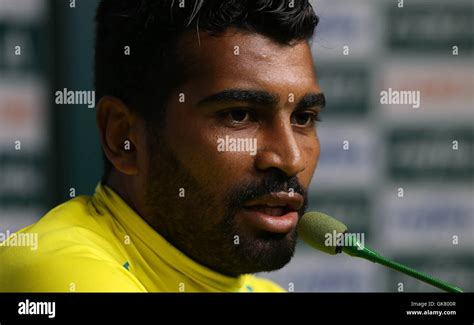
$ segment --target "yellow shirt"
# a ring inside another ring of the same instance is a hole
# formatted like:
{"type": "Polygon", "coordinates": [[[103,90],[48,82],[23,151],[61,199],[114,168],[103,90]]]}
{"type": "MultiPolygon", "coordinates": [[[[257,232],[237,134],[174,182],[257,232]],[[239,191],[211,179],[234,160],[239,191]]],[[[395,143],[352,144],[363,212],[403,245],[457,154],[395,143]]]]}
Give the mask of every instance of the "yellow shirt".
{"type": "Polygon", "coordinates": [[[225,276],[197,263],[175,248],[154,230],[115,193],[110,188],[99,184],[93,196],[80,196],[54,208],[36,223],[23,229],[0,244],[0,292],[253,292],[280,292],[284,290],[273,282],[250,275],[243,275],[237,278],[225,276]]]}

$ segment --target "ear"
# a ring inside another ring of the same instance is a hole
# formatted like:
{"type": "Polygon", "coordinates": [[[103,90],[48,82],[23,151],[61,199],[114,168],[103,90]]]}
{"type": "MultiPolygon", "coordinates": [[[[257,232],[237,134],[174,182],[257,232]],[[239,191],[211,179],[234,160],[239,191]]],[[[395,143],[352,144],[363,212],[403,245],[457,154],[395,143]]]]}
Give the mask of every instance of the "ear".
{"type": "Polygon", "coordinates": [[[130,110],[121,100],[110,96],[106,96],[101,98],[96,107],[96,121],[100,136],[101,144],[105,154],[108,159],[118,172],[128,175],[134,175],[138,174],[137,149],[138,134],[136,132],[137,117],[135,113],[130,110]]]}

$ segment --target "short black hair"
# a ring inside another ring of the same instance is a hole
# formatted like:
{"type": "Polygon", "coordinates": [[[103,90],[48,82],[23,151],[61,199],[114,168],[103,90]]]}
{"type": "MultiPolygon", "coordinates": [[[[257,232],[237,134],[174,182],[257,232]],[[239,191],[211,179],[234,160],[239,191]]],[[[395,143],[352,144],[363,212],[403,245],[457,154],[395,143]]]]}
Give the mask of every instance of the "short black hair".
{"type": "MultiPolygon", "coordinates": [[[[147,122],[161,120],[165,104],[172,91],[176,89],[186,78],[186,67],[178,52],[177,45],[180,38],[186,31],[203,31],[217,36],[232,27],[248,32],[261,34],[281,44],[289,44],[300,41],[308,40],[312,37],[319,20],[308,0],[101,0],[96,15],[95,74],[95,84],[97,99],[109,95],[121,99],[128,107],[144,117],[147,122]]],[[[111,170],[112,165],[104,155],[104,181],[111,170]]]]}

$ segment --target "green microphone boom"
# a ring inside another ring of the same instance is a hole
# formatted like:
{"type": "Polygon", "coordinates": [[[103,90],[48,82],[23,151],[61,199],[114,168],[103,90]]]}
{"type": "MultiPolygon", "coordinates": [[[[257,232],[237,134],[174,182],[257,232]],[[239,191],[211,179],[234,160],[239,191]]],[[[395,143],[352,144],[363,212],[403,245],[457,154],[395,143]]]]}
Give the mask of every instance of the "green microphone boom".
{"type": "Polygon", "coordinates": [[[300,237],[309,245],[314,248],[333,255],[343,252],[351,256],[359,257],[385,266],[393,269],[415,278],[445,291],[450,292],[464,292],[461,288],[457,287],[418,271],[384,257],[372,249],[368,247],[359,241],[354,234],[347,234],[347,227],[339,221],[325,214],[318,212],[307,212],[301,219],[298,226],[298,232],[300,237]],[[327,241],[327,234],[341,234],[344,245],[326,245],[327,241]],[[349,242],[349,246],[344,244],[349,242]]]}

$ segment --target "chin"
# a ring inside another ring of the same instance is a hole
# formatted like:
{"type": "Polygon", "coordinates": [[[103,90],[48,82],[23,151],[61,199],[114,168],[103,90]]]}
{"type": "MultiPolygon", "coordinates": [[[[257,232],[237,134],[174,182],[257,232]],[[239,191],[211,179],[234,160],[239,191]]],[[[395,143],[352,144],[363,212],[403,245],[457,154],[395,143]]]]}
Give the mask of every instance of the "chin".
{"type": "MultiPolygon", "coordinates": [[[[236,251],[238,257],[234,260],[240,260],[239,266],[235,267],[240,270],[238,273],[243,274],[274,271],[282,268],[289,263],[294,255],[296,244],[297,235],[296,230],[286,234],[266,233],[268,232],[261,233],[256,237],[249,240],[247,245],[241,245],[236,251]]],[[[241,240],[241,243],[246,242],[241,240]]]]}

